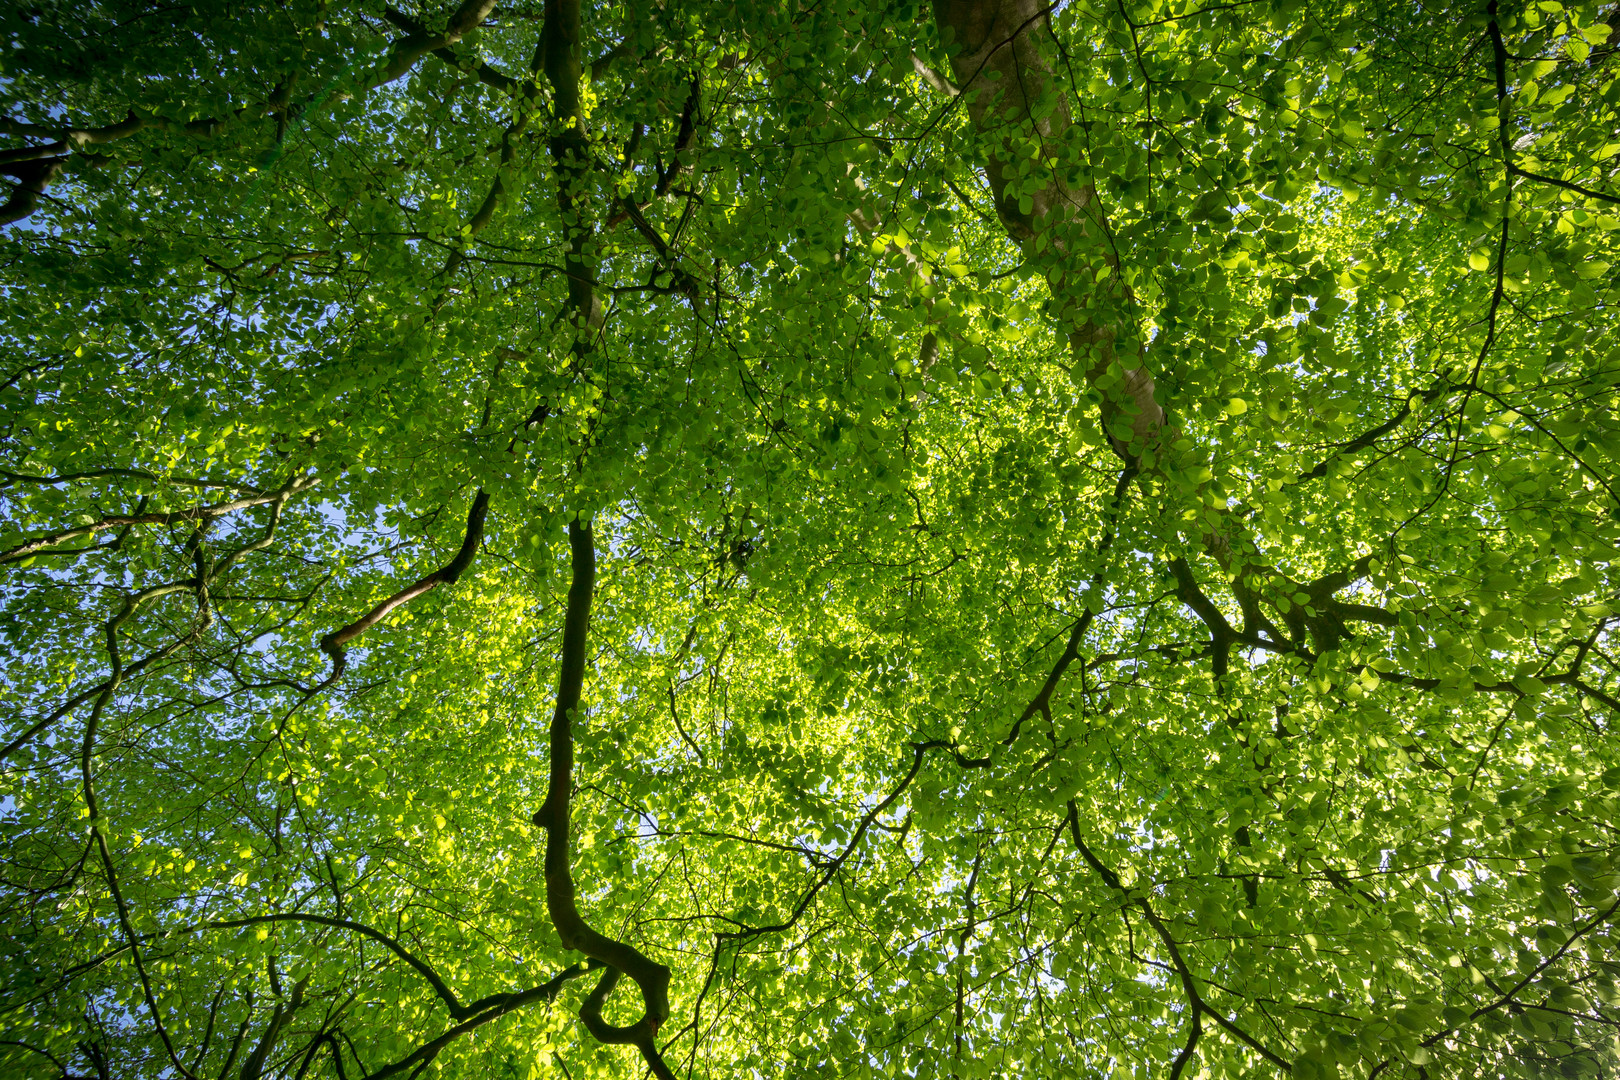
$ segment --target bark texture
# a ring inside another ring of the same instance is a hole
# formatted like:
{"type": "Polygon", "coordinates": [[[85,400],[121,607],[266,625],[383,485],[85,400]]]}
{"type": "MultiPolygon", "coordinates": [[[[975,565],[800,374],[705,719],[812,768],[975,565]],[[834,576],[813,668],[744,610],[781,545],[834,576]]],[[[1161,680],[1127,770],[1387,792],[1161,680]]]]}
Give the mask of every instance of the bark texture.
{"type": "MultiPolygon", "coordinates": [[[[1074,185],[1065,180],[1065,162],[1084,133],[1071,119],[1070,98],[1085,107],[1071,89],[1060,86],[1048,58],[1058,53],[1048,22],[1050,7],[1035,0],[935,0],[936,28],[951,53],[951,70],[975,129],[990,151],[987,175],[1001,223],[1037,265],[1041,265],[1073,354],[1075,373],[1102,395],[1101,422],[1114,450],[1141,476],[1161,471],[1175,432],[1155,394],[1155,383],[1139,338],[1140,314],[1124,277],[1105,208],[1094,183],[1074,185]]],[[[1214,672],[1223,675],[1233,646],[1306,654],[1336,647],[1354,622],[1392,623],[1394,616],[1385,610],[1337,600],[1334,595],[1367,573],[1367,559],[1309,582],[1294,580],[1270,562],[1241,521],[1213,502],[1196,539],[1222,569],[1244,621],[1234,628],[1205,592],[1184,555],[1170,562],[1178,597],[1208,626],[1214,672]]]]}
{"type": "Polygon", "coordinates": [[[1165,419],[1140,346],[1116,358],[1115,341],[1132,339],[1130,311],[1135,301],[1122,281],[1106,215],[1093,184],[1071,187],[1054,167],[1073,125],[1068,105],[1041,50],[1050,6],[1031,0],[935,0],[937,30],[951,51],[951,71],[973,124],[992,149],[987,174],[999,218],[1011,237],[1033,255],[1035,247],[1048,245],[1063,256],[1046,276],[1066,331],[1079,375],[1104,395],[1102,419],[1115,450],[1129,462],[1154,443],[1165,419]],[[1115,434],[1122,420],[1130,425],[1129,439],[1115,434]]]}

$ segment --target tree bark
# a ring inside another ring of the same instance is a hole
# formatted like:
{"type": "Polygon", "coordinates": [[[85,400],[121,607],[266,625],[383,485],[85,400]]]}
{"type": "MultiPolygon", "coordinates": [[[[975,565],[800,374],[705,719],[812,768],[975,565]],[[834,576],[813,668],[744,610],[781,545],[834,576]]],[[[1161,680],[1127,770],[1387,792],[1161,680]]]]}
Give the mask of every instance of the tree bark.
{"type": "MultiPolygon", "coordinates": [[[[1102,395],[1100,420],[1114,451],[1143,474],[1162,470],[1171,431],[1145,357],[1135,299],[1123,278],[1107,215],[1093,182],[1074,187],[1066,179],[1065,147],[1075,133],[1068,103],[1040,48],[1049,38],[1049,6],[1036,0],[934,0],[937,30],[951,52],[951,70],[976,130],[990,144],[987,174],[1001,223],[1035,265],[1042,267],[1073,357],[1075,376],[1102,395]]],[[[1267,561],[1241,521],[1218,506],[1215,521],[1202,525],[1201,545],[1233,579],[1232,594],[1244,617],[1242,629],[1233,629],[1200,589],[1184,559],[1176,567],[1178,592],[1209,629],[1217,675],[1225,670],[1227,653],[1234,644],[1309,654],[1306,637],[1319,649],[1333,648],[1344,637],[1346,621],[1386,622],[1393,617],[1380,609],[1341,603],[1332,594],[1367,573],[1364,559],[1349,573],[1332,573],[1310,583],[1296,581],[1267,561]],[[1290,631],[1286,638],[1259,607],[1264,601],[1290,631]],[[1303,593],[1311,599],[1310,610],[1278,599],[1303,593]]]]}
{"type": "Polygon", "coordinates": [[[671,971],[625,943],[606,937],[589,926],[577,909],[575,885],[571,874],[570,811],[574,755],[571,722],[579,707],[586,664],[588,630],[595,576],[595,555],[591,524],[575,519],[569,526],[572,575],[564,624],[561,662],[555,708],[550,728],[550,768],[547,798],[532,820],[547,831],[544,866],[548,911],[565,949],[577,950],[606,966],[600,981],[581,1006],[580,1015],[591,1034],[603,1043],[636,1045],[657,1077],[673,1077],[656,1047],[656,1033],[669,1014],[668,989],[671,971]],[[639,986],[645,1006],[642,1018],[624,1027],[609,1024],[601,1017],[601,1007],[623,972],[639,986]]]}
{"type": "Polygon", "coordinates": [[[1067,104],[1038,48],[1050,7],[1035,0],[935,0],[937,30],[952,51],[951,70],[975,127],[992,145],[987,173],[999,218],[1011,237],[1033,255],[1037,247],[1051,247],[1059,256],[1045,274],[1067,334],[1078,375],[1104,395],[1102,422],[1113,447],[1126,461],[1134,461],[1154,443],[1165,418],[1139,344],[1116,357],[1116,342],[1135,340],[1129,312],[1135,301],[1122,279],[1106,216],[1093,183],[1071,188],[1060,175],[1061,146],[1072,124],[1067,104]],[[1054,106],[1039,119],[1037,105],[1055,97],[1054,106]],[[1021,171],[1021,156],[1047,168],[1021,171]]]}
{"type": "Polygon", "coordinates": [[[479,488],[470,509],[463,543],[451,562],[384,600],[359,619],[324,636],[320,641],[320,649],[331,657],[332,669],[325,683],[335,682],[341,675],[346,665],[346,645],[382,620],[396,608],[413,600],[443,584],[454,584],[472,563],[482,539],[489,500],[488,494],[479,488]]]}

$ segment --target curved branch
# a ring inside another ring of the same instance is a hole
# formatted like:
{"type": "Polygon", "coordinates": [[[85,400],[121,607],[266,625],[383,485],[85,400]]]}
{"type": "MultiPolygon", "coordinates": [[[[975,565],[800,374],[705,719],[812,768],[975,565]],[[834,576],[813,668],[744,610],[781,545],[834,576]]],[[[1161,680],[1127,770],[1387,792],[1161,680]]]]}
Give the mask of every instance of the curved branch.
{"type": "Polygon", "coordinates": [[[31,539],[0,553],[0,564],[14,562],[69,541],[110,529],[135,525],[167,525],[185,522],[207,521],[237,510],[269,503],[284,502],[291,496],[314,486],[319,480],[308,476],[294,476],[275,491],[182,511],[108,516],[90,524],[31,539]]]}
{"type": "Polygon", "coordinates": [[[382,620],[396,608],[415,599],[441,585],[455,583],[473,561],[482,538],[489,500],[488,494],[479,488],[469,511],[466,532],[460,550],[449,563],[381,602],[359,619],[321,638],[318,647],[331,658],[332,670],[325,682],[328,686],[340,677],[346,666],[346,645],[382,620]]]}
{"type": "Polygon", "coordinates": [[[33,213],[45,189],[55,177],[67,160],[65,156],[57,156],[10,167],[8,171],[19,178],[5,204],[0,205],[0,227],[22,220],[33,213]]]}
{"type": "Polygon", "coordinates": [[[443,34],[433,34],[421,29],[397,41],[377,71],[367,83],[366,89],[374,89],[394,81],[408,72],[424,56],[458,43],[465,35],[479,26],[495,8],[496,0],[465,0],[449,17],[443,34]]]}
{"type": "Polygon", "coordinates": [[[350,930],[376,941],[417,971],[432,987],[437,995],[447,1006],[452,1017],[459,1020],[474,1013],[476,1008],[462,1006],[454,992],[431,967],[408,951],[402,944],[385,934],[367,925],[350,920],[305,913],[273,913],[230,920],[218,920],[168,931],[172,934],[234,929],[281,922],[304,922],[336,929],[350,930]]]}
{"type": "MultiPolygon", "coordinates": [[[[131,109],[125,121],[93,129],[60,128],[21,122],[0,116],[0,134],[53,140],[49,143],[0,152],[0,168],[19,178],[7,201],[0,208],[0,227],[32,215],[43,192],[73,154],[88,146],[125,139],[148,127],[212,138],[231,120],[260,117],[280,107],[284,118],[287,104],[273,95],[270,100],[247,107],[222,117],[209,117],[184,123],[160,116],[141,116],[131,109]]],[[[464,0],[448,18],[444,32],[435,35],[420,27],[393,42],[388,52],[361,86],[362,93],[384,86],[405,75],[429,52],[455,62],[451,47],[483,23],[496,6],[496,0],[464,0]]],[[[478,73],[483,81],[504,90],[508,88],[505,78],[482,64],[478,73]]],[[[313,105],[333,95],[323,91],[313,105]]]]}
{"type": "Polygon", "coordinates": [[[1554,186],[1592,198],[1611,203],[1620,203],[1620,197],[1595,190],[1566,180],[1534,173],[1523,169],[1515,164],[1509,163],[1506,170],[1511,174],[1529,180],[1554,186]]]}
{"type": "Polygon", "coordinates": [[[196,578],[150,587],[126,599],[125,605],[108,626],[114,630],[150,600],[180,591],[197,590],[200,615],[187,633],[133,662],[120,665],[109,679],[76,695],[30,726],[0,749],[0,762],[86,701],[96,697],[181,649],[197,642],[212,620],[207,603],[209,586],[245,555],[264,549],[274,538],[286,499],[290,497],[290,490],[285,487],[270,498],[271,518],[262,536],[230,552],[207,568],[199,564],[196,578]]]}
{"type": "Polygon", "coordinates": [[[547,831],[544,866],[548,911],[565,949],[577,950],[608,969],[580,1011],[592,1034],[609,1042],[636,1045],[658,1077],[672,1077],[654,1043],[658,1028],[669,1015],[668,989],[671,969],[645,956],[631,945],[606,937],[591,927],[579,913],[570,863],[570,808],[574,754],[571,722],[579,707],[586,665],[589,622],[596,572],[594,542],[591,525],[576,518],[568,525],[572,573],[566,608],[556,703],[550,729],[550,770],[547,796],[532,821],[547,831]],[[643,1017],[625,1028],[607,1025],[600,1018],[600,1006],[623,972],[638,984],[644,1003],[643,1017]]]}
{"type": "Polygon", "coordinates": [[[626,1026],[611,1025],[601,1017],[601,1007],[617,983],[621,973],[616,968],[606,967],[596,986],[581,1005],[579,1014],[587,1029],[598,1041],[610,1045],[635,1045],[640,1049],[650,1070],[658,1080],[674,1080],[674,1075],[651,1039],[644,1036],[642,1022],[626,1026]]]}
{"type": "MultiPolygon", "coordinates": [[[[1053,666],[1041,688],[1020,715],[1002,742],[1010,746],[1016,741],[1022,725],[1038,712],[1050,718],[1051,698],[1067,669],[1079,655],[1079,648],[1094,617],[1094,613],[1089,607],[1073,625],[1063,652],[1053,666]]],[[[1110,512],[1111,526],[1096,546],[1099,560],[1110,551],[1116,535],[1118,517],[1131,482],[1137,473],[1136,466],[1127,464],[1122,470],[1115,487],[1110,512]]],[[[1101,588],[1107,565],[1101,561],[1088,586],[1093,591],[1101,588]]]]}
{"type": "MultiPolygon", "coordinates": [[[[177,936],[215,931],[241,929],[268,924],[299,922],[335,929],[352,931],[375,941],[406,963],[429,983],[435,994],[447,1007],[452,1019],[461,1021],[507,1003],[532,991],[496,993],[463,1005],[456,994],[436,971],[395,939],[369,925],[351,920],[301,912],[282,912],[203,922],[164,929],[153,933],[137,934],[133,937],[134,946],[177,936]]],[[[68,972],[70,977],[87,971],[133,948],[129,942],[104,953],[68,972]]],[[[573,974],[583,974],[583,969],[573,974]]]]}
{"type": "Polygon", "coordinates": [[[571,965],[546,983],[528,990],[506,996],[485,1011],[471,1017],[433,1039],[399,1061],[368,1074],[365,1080],[384,1080],[414,1067],[421,1067],[430,1062],[452,1042],[475,1029],[533,1003],[554,1001],[558,993],[566,982],[600,965],[595,963],[571,965]]]}
{"type": "Polygon", "coordinates": [[[1595,916],[1583,926],[1574,930],[1563,944],[1510,989],[1501,994],[1497,1000],[1473,1011],[1468,1018],[1477,1019],[1512,1001],[1515,996],[1567,953],[1583,937],[1594,929],[1606,923],[1620,911],[1620,899],[1616,899],[1606,910],[1595,916]]]}
{"type": "Polygon", "coordinates": [[[854,852],[877,818],[907,790],[918,774],[927,751],[933,749],[948,749],[961,766],[967,768],[988,768],[991,763],[988,758],[972,759],[963,757],[955,743],[942,740],[912,743],[913,760],[908,770],[888,795],[862,817],[842,852],[836,857],[824,863],[826,868],[819,880],[806,891],[786,921],[770,925],[716,934],[717,940],[745,940],[771,933],[783,932],[795,926],[817,894],[837,873],[854,852]]]}
{"type": "Polygon", "coordinates": [[[123,671],[118,645],[118,627],[135,610],[131,601],[126,600],[123,610],[105,628],[111,675],[92,707],[81,744],[80,761],[81,790],[88,813],[90,835],[105,874],[107,888],[113,900],[117,923],[126,940],[141,990],[141,996],[166,1055],[180,1076],[193,1080],[197,1078],[180,1059],[164,1022],[138,942],[127,903],[118,884],[116,869],[103,829],[94,779],[93,756],[102,712],[122,681],[123,671]]]}
{"type": "Polygon", "coordinates": [[[1126,904],[1140,910],[1163,944],[1188,998],[1192,1015],[1187,1043],[1176,1059],[1171,1075],[1179,1075],[1195,1047],[1200,1030],[1199,1015],[1207,1015],[1220,1026],[1283,1072],[1292,1072],[1292,1065],[1249,1035],[1205,1001],[1199,992],[1191,969],[1182,955],[1178,944],[1145,896],[1135,893],[1123,884],[1117,874],[1103,863],[1084,841],[1080,833],[1078,806],[1071,798],[1067,804],[1067,823],[1074,844],[1084,860],[1110,888],[1120,893],[1126,904]]]}
{"type": "Polygon", "coordinates": [[[1300,473],[1296,478],[1296,482],[1304,482],[1324,476],[1335,461],[1342,457],[1353,454],[1372,445],[1379,439],[1399,427],[1411,413],[1413,400],[1420,400],[1425,404],[1432,402],[1450,387],[1450,383],[1442,378],[1420,393],[1408,395],[1397,413],[1388,420],[1345,442],[1332,447],[1328,455],[1310,470],[1300,473]]]}
{"type": "MultiPolygon", "coordinates": [[[[79,693],[33,724],[0,749],[0,763],[41,733],[82,704],[96,697],[108,689],[108,682],[104,681],[79,693]]],[[[164,659],[180,649],[196,641],[197,633],[195,627],[191,632],[172,641],[124,667],[121,678],[128,678],[156,662],[164,659]]]]}
{"type": "MultiPolygon", "coordinates": [[[[499,71],[486,62],[480,62],[474,73],[479,81],[503,93],[516,96],[524,87],[524,82],[499,71]]],[[[430,36],[419,22],[391,5],[384,9],[384,17],[390,22],[417,38],[426,38],[430,36]]],[[[449,66],[460,70],[461,58],[447,45],[430,51],[449,66]]]]}
{"type": "Polygon", "coordinates": [[[263,490],[252,485],[202,478],[165,476],[143,469],[108,467],[52,476],[12,472],[5,469],[0,469],[1,489],[17,483],[29,483],[43,485],[60,485],[82,480],[110,477],[128,477],[187,487],[229,489],[252,495],[264,494],[263,490]]]}
{"type": "MultiPolygon", "coordinates": [[[[1468,1019],[1474,1021],[1506,1005],[1516,1005],[1514,998],[1563,957],[1588,933],[1612,919],[1620,910],[1620,899],[1573,932],[1565,943],[1541,962],[1510,989],[1504,991],[1493,981],[1488,985],[1499,991],[1499,998],[1470,1012],[1468,1019]]],[[[1447,1027],[1424,1038],[1420,1044],[1426,1048],[1433,1046],[1459,1029],[1447,1027]]],[[[1390,1058],[1382,1061],[1370,1072],[1370,1077],[1376,1077],[1397,1060],[1390,1058]]]]}

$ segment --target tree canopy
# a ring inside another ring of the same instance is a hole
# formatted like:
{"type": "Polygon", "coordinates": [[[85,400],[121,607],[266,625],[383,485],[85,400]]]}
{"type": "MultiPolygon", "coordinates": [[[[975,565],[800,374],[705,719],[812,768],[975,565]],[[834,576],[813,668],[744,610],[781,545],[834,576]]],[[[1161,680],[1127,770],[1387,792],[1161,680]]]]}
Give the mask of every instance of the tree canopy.
{"type": "Polygon", "coordinates": [[[233,4],[42,0],[0,6],[0,637],[0,1071],[19,1078],[750,1077],[1615,1077],[1620,1070],[1620,640],[1620,346],[1620,11],[1578,0],[886,0],[882,1],[248,0],[233,4]]]}

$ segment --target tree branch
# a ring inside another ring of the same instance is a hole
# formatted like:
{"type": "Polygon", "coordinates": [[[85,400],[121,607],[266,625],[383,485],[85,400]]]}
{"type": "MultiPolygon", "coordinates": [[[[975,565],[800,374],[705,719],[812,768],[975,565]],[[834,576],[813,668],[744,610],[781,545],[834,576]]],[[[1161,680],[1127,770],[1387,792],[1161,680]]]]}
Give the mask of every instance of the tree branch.
{"type": "Polygon", "coordinates": [[[562,652],[555,706],[550,729],[550,772],[546,799],[532,820],[547,831],[544,865],[548,911],[565,949],[577,950],[606,967],[603,977],[579,1013],[593,1034],[603,1041],[637,1046],[660,1078],[672,1077],[658,1051],[654,1037],[669,1013],[668,988],[671,971],[628,944],[607,937],[594,930],[579,913],[571,870],[570,817],[574,755],[571,723],[579,708],[587,660],[588,631],[595,580],[595,551],[591,525],[576,518],[568,525],[572,572],[564,623],[562,652]],[[600,1007],[622,971],[638,984],[644,1003],[643,1016],[630,1026],[614,1027],[601,1020],[600,1007]]]}
{"type": "Polygon", "coordinates": [[[275,502],[283,502],[292,495],[314,486],[318,482],[314,477],[295,476],[275,491],[183,511],[109,516],[90,524],[29,540],[0,553],[0,564],[18,561],[36,553],[75,539],[118,527],[149,524],[166,525],[190,521],[203,522],[240,509],[275,502]]]}
{"type": "Polygon", "coordinates": [[[1074,843],[1085,862],[1098,874],[1109,887],[1119,893],[1126,904],[1139,909],[1162,943],[1188,997],[1191,1013],[1188,1041],[1177,1057],[1171,1075],[1179,1075],[1195,1047],[1200,1029],[1199,1014],[1209,1015],[1220,1026],[1282,1071],[1291,1073],[1292,1065],[1249,1035],[1206,1002],[1199,992],[1191,969],[1182,955],[1178,944],[1146,897],[1124,886],[1117,874],[1105,865],[1084,841],[1080,833],[1078,806],[1072,798],[1067,803],[1067,823],[1074,843]]]}
{"type": "Polygon", "coordinates": [[[421,28],[394,43],[389,53],[367,84],[366,89],[374,89],[392,82],[405,74],[425,55],[455,44],[484,21],[496,5],[496,0],[465,0],[450,16],[443,34],[432,34],[421,28]]]}
{"type": "Polygon", "coordinates": [[[382,620],[394,609],[419,597],[443,584],[454,584],[471,564],[481,543],[489,499],[488,494],[479,488],[469,511],[465,536],[459,551],[449,563],[381,602],[359,619],[320,638],[319,647],[331,658],[332,670],[324,684],[330,685],[340,677],[346,665],[346,645],[382,620]]]}

